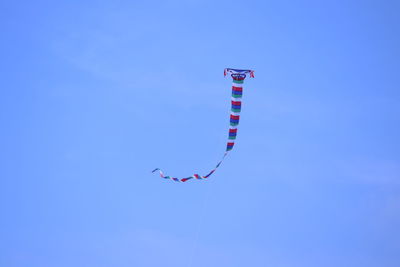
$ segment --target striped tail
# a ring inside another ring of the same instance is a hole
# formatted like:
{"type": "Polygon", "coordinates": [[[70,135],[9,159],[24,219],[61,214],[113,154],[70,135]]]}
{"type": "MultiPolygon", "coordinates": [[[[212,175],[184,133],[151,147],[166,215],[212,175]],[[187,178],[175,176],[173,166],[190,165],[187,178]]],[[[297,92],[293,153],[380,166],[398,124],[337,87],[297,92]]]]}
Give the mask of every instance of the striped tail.
{"type": "Polygon", "coordinates": [[[246,74],[250,74],[250,78],[254,78],[254,71],[250,70],[244,70],[230,69],[228,68],[224,70],[224,75],[230,73],[233,79],[232,90],[231,102],[230,125],[228,135],[228,139],[227,143],[226,150],[222,158],[217,164],[207,175],[203,176],[197,174],[184,178],[178,178],[164,175],[161,169],[157,168],[152,171],[152,173],[159,172],[161,178],[168,179],[172,180],[176,182],[185,182],[192,179],[196,179],[200,180],[209,178],[217,169],[221,165],[225,158],[228,154],[233,148],[235,144],[240,117],[241,108],[242,104],[243,86],[244,81],[246,77],[246,74]]]}

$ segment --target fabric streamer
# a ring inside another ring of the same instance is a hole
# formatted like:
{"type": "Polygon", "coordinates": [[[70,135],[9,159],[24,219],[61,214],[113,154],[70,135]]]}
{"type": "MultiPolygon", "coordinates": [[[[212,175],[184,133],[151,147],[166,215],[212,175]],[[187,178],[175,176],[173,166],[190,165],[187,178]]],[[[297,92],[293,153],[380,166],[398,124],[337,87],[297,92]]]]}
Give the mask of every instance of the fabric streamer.
{"type": "Polygon", "coordinates": [[[191,179],[206,179],[212,175],[221,164],[230,151],[233,149],[237,135],[237,128],[239,123],[243,91],[243,84],[247,74],[252,78],[254,78],[254,70],[241,70],[228,68],[224,70],[224,76],[230,74],[233,80],[232,89],[231,105],[230,124],[227,145],[226,150],[221,160],[217,164],[207,175],[203,176],[197,174],[193,174],[192,176],[184,178],[177,178],[170,176],[164,175],[161,169],[157,168],[152,171],[153,173],[158,171],[161,177],[165,179],[170,179],[176,182],[185,182],[191,179]]]}

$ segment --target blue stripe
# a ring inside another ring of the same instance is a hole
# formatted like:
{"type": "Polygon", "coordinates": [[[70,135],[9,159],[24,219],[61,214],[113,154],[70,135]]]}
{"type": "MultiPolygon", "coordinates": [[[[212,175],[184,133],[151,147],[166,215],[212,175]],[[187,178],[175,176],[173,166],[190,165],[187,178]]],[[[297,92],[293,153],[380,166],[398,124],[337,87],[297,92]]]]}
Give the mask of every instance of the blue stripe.
{"type": "Polygon", "coordinates": [[[233,123],[239,123],[239,120],[231,119],[230,118],[230,122],[233,123]]]}
{"type": "Polygon", "coordinates": [[[234,132],[233,133],[229,133],[229,136],[236,136],[238,134],[234,132]]]}
{"type": "Polygon", "coordinates": [[[215,172],[215,170],[212,170],[210,173],[205,176],[205,178],[209,178],[208,177],[215,172]]]}
{"type": "Polygon", "coordinates": [[[231,107],[234,109],[241,109],[241,105],[232,105],[231,107]]]}

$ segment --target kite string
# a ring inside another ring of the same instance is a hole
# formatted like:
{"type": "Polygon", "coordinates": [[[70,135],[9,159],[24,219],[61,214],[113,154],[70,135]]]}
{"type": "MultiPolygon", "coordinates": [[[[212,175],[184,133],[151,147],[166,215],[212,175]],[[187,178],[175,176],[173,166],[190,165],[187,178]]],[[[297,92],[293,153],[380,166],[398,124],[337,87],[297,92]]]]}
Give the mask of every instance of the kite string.
{"type": "Polygon", "coordinates": [[[193,265],[195,253],[197,249],[200,235],[200,232],[203,226],[206,214],[207,209],[205,208],[208,206],[210,194],[211,194],[212,188],[208,186],[207,190],[205,190],[203,198],[202,205],[199,215],[200,218],[197,221],[197,226],[192,247],[191,255],[189,260],[188,267],[190,267],[193,265]]]}

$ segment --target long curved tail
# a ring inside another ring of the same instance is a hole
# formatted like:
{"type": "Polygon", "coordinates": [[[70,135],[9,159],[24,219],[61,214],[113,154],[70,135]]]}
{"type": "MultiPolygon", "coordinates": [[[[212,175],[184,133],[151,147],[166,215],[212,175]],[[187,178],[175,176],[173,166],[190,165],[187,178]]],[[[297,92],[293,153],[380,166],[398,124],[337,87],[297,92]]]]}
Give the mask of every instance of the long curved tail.
{"type": "Polygon", "coordinates": [[[243,83],[246,77],[246,74],[249,74],[251,78],[254,78],[254,70],[244,70],[232,69],[228,68],[224,70],[225,77],[229,72],[233,78],[232,91],[231,104],[230,123],[227,146],[226,145],[226,150],[222,158],[217,164],[207,175],[203,176],[197,174],[184,178],[177,178],[170,176],[165,175],[161,169],[157,168],[152,171],[152,173],[159,172],[161,178],[170,179],[176,182],[185,182],[191,179],[196,179],[200,180],[209,178],[216,170],[221,164],[230,151],[233,149],[236,139],[237,135],[237,131],[240,118],[243,90],[243,83]]]}

